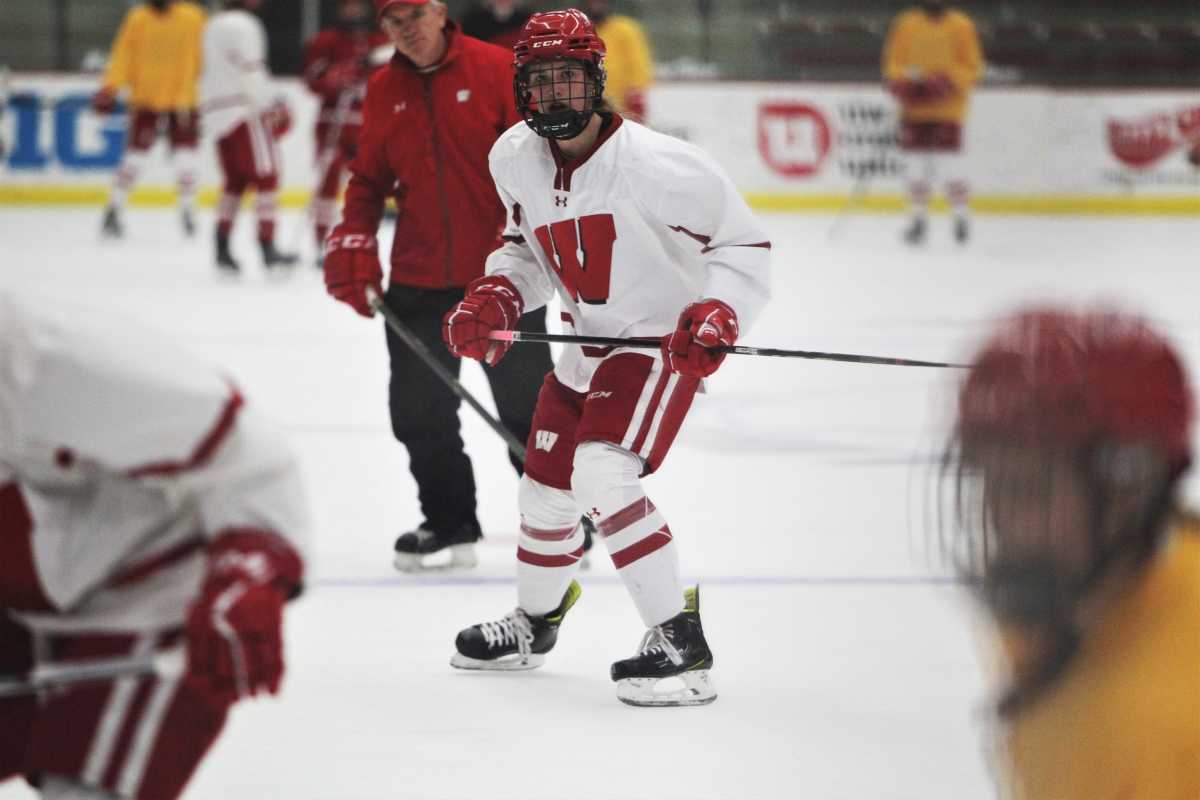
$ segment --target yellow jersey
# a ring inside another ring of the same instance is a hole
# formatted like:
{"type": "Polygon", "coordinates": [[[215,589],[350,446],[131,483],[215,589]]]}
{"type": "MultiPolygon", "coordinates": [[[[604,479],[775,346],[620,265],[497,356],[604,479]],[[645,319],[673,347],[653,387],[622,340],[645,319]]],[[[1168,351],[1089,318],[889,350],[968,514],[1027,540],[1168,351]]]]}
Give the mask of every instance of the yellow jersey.
{"type": "Polygon", "coordinates": [[[146,5],[136,6],[127,13],[115,40],[104,80],[104,87],[117,91],[127,86],[131,89],[130,104],[135,107],[157,111],[195,108],[197,101],[197,87],[201,66],[202,39],[206,16],[204,11],[193,3],[176,0],[160,12],[146,5]]]}
{"type": "Polygon", "coordinates": [[[970,17],[960,11],[949,9],[935,17],[919,9],[909,9],[895,18],[886,38],[883,51],[883,77],[886,82],[927,79],[939,76],[947,77],[957,90],[952,95],[935,101],[904,104],[903,119],[914,122],[949,122],[961,125],[965,117],[969,93],[982,74],[984,64],[982,50],[974,24],[970,17]]]}
{"type": "Polygon", "coordinates": [[[1112,606],[1096,628],[1089,632],[1060,680],[1018,714],[1003,737],[1012,799],[1019,800],[1197,800],[1200,796],[1200,523],[1193,518],[1181,522],[1156,558],[1112,606]]]}
{"type": "Polygon", "coordinates": [[[630,91],[644,92],[653,81],[653,63],[650,48],[642,26],[635,20],[625,15],[611,15],[597,26],[597,35],[605,42],[606,52],[605,64],[607,75],[605,95],[619,112],[626,113],[626,98],[630,91]]]}

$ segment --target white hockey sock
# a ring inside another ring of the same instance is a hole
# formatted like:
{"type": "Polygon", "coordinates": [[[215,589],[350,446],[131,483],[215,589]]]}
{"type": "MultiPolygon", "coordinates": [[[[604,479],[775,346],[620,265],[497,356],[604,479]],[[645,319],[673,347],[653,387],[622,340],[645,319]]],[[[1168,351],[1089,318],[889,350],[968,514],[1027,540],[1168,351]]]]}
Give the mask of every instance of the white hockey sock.
{"type": "Polygon", "coordinates": [[[173,152],[173,158],[175,162],[177,185],[181,210],[190,212],[195,210],[197,163],[198,159],[194,149],[182,148],[173,152]]]}
{"type": "Polygon", "coordinates": [[[109,205],[121,210],[125,206],[127,199],[148,159],[148,153],[141,151],[127,151],[125,156],[115,174],[109,201],[109,205]]]}
{"type": "Polygon", "coordinates": [[[579,522],[579,512],[570,492],[549,487],[525,476],[520,480],[519,503],[522,520],[518,543],[517,559],[518,606],[531,615],[543,615],[557,608],[578,568],[581,557],[584,537],[579,522]]]}
{"type": "Polygon", "coordinates": [[[643,491],[639,477],[642,462],[632,453],[605,443],[587,442],[577,447],[572,484],[576,500],[596,524],[599,535],[603,538],[610,555],[646,626],[653,627],[675,616],[683,610],[683,585],[680,576],[678,552],[666,521],[643,491]]]}

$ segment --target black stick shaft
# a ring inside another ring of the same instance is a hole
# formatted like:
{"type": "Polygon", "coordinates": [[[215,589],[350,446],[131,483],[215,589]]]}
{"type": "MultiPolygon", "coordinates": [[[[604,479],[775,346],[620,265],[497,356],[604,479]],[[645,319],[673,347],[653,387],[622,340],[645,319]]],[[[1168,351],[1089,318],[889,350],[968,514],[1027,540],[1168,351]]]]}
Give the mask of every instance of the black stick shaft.
{"type": "Polygon", "coordinates": [[[368,290],[368,301],[372,308],[381,314],[389,328],[400,339],[434,372],[452,392],[469,404],[504,441],[510,451],[524,463],[526,450],[523,444],[479,403],[475,398],[445,366],[439,362],[423,341],[417,337],[390,307],[372,290],[368,290]]]}
{"type": "MultiPolygon", "coordinates": [[[[744,355],[786,357],[868,364],[941,368],[966,368],[967,365],[940,362],[850,354],[754,347],[738,345],[723,345],[712,349],[720,352],[744,355]]],[[[588,345],[648,349],[660,349],[660,341],[656,339],[643,339],[583,336],[515,331],[504,331],[492,337],[501,340],[520,342],[551,342],[588,345]]]]}

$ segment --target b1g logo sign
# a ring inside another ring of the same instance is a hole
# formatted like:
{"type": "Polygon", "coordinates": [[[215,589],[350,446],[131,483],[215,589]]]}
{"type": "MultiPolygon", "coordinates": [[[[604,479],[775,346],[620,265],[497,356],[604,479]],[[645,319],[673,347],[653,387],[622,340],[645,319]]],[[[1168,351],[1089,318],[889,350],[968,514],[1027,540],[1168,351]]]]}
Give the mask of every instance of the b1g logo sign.
{"type": "Polygon", "coordinates": [[[1158,113],[1134,120],[1109,119],[1107,123],[1108,144],[1113,155],[1121,162],[1136,169],[1148,169],[1179,148],[1186,147],[1190,148],[1189,159],[1200,166],[1200,107],[1194,107],[1174,113],[1158,113]]]}
{"type": "Polygon", "coordinates": [[[823,114],[811,105],[796,102],[763,104],[758,111],[758,141],[761,157],[775,171],[789,177],[802,178],[810,177],[820,171],[831,150],[832,140],[830,128],[823,114]]]}
{"type": "Polygon", "coordinates": [[[119,165],[124,147],[126,120],[124,113],[99,120],[90,112],[90,94],[65,94],[52,101],[36,93],[18,93],[9,98],[8,110],[12,116],[13,141],[7,167],[14,170],[35,170],[42,169],[55,162],[68,169],[112,169],[119,165]]]}

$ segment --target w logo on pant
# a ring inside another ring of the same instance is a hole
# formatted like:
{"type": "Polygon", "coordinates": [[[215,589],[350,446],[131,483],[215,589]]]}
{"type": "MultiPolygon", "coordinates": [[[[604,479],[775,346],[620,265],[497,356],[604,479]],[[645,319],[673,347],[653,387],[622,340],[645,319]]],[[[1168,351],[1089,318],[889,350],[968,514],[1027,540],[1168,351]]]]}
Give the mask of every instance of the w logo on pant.
{"type": "Polygon", "coordinates": [[[554,432],[542,430],[537,430],[535,436],[535,449],[542,450],[547,452],[551,451],[558,438],[558,434],[554,432]]]}

